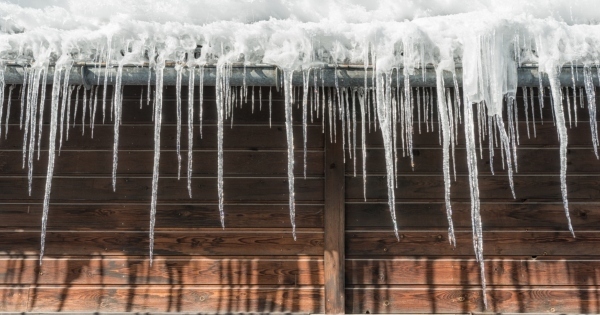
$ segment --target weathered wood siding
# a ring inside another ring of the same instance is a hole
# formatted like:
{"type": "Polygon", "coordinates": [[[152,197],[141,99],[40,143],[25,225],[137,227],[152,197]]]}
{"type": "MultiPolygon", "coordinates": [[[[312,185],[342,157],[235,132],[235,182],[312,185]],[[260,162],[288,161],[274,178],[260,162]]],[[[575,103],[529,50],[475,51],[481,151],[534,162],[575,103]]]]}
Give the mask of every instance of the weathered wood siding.
{"type": "MultiPolygon", "coordinates": [[[[40,267],[38,260],[42,203],[47,161],[49,105],[46,109],[41,157],[35,161],[32,196],[28,196],[26,170],[22,169],[22,133],[19,129],[20,102],[14,92],[7,140],[3,126],[0,153],[0,311],[139,312],[288,312],[321,313],[326,311],[325,279],[332,279],[324,260],[326,198],[336,197],[332,189],[345,186],[345,237],[345,267],[345,312],[350,313],[463,313],[482,311],[479,270],[472,251],[469,195],[462,126],[456,153],[456,181],[451,184],[457,247],[449,246],[443,196],[442,163],[436,121],[434,134],[415,129],[414,171],[407,158],[399,159],[397,206],[400,240],[391,232],[381,134],[373,130],[367,135],[368,153],[367,202],[363,200],[360,153],[355,178],[353,164],[346,152],[345,181],[335,185],[324,180],[333,168],[325,158],[329,132],[322,133],[320,117],[308,126],[307,178],[303,179],[301,109],[294,109],[296,161],[297,241],[292,238],[288,207],[286,143],[282,95],[273,89],[272,127],[269,126],[269,88],[262,88],[262,112],[256,88],[253,115],[251,98],[234,112],[233,129],[227,119],[225,131],[225,230],[220,227],[217,198],[216,119],[213,88],[205,88],[202,138],[195,118],[193,197],[189,198],[186,186],[187,144],[187,89],[183,88],[182,169],[179,181],[176,151],[176,103],[174,86],[165,88],[154,264],[150,265],[147,256],[153,145],[152,110],[146,103],[146,87],[125,87],[123,122],[120,132],[117,192],[111,190],[113,130],[108,103],[104,125],[99,101],[93,140],[88,126],[82,136],[80,107],[76,123],[56,160],[45,257],[40,267]]],[[[599,280],[600,210],[600,166],[591,147],[587,109],[578,109],[578,127],[569,128],[568,181],[571,216],[577,239],[568,232],[560,195],[558,141],[547,98],[544,124],[536,124],[537,138],[528,139],[522,104],[519,113],[520,143],[515,187],[517,199],[512,198],[498,148],[494,161],[495,176],[490,174],[487,148],[479,161],[489,312],[600,313],[599,280]]]]}

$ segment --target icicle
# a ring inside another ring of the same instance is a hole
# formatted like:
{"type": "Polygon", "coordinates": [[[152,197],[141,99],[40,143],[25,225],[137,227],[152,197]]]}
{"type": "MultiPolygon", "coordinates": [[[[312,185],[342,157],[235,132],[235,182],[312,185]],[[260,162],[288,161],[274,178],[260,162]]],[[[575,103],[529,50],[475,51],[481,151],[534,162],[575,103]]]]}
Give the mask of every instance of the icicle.
{"type": "MultiPolygon", "coordinates": [[[[108,82],[108,77],[106,74],[104,77],[103,97],[102,112],[103,118],[102,123],[104,124],[105,120],[106,106],[106,101],[108,82]]],[[[107,47],[105,65],[105,69],[107,69],[111,68],[111,54],[112,50],[111,45],[111,37],[109,36],[107,40],[107,47]]],[[[111,114],[112,116],[112,112],[111,110],[111,114]]]]}
{"type": "Polygon", "coordinates": [[[224,228],[224,201],[223,178],[223,128],[225,104],[226,100],[225,99],[226,95],[225,91],[227,80],[226,66],[222,64],[218,64],[216,68],[216,95],[217,123],[218,131],[217,135],[218,141],[218,191],[219,207],[220,219],[223,230],[224,228]]]}
{"type": "Polygon", "coordinates": [[[42,86],[40,103],[39,110],[39,117],[38,134],[38,138],[37,142],[38,146],[38,152],[37,159],[39,160],[41,152],[41,141],[43,126],[43,119],[46,97],[47,80],[48,74],[48,67],[47,65],[43,68],[42,81],[42,86]]]}
{"type": "Polygon", "coordinates": [[[68,96],[67,92],[69,87],[68,82],[69,84],[69,78],[71,70],[71,64],[69,64],[65,66],[65,82],[63,86],[62,97],[62,102],[60,116],[60,130],[59,151],[59,155],[61,151],[63,135],[64,123],[66,112],[67,102],[68,96]]]}
{"type": "Polygon", "coordinates": [[[556,120],[556,124],[560,142],[560,161],[561,167],[560,174],[561,190],[564,208],[569,230],[574,238],[575,236],[574,231],[572,226],[568,208],[567,189],[566,179],[567,163],[567,153],[568,139],[565,119],[560,94],[560,85],[558,79],[558,69],[552,69],[553,73],[548,73],[551,89],[556,120]]]}
{"type": "Polygon", "coordinates": [[[365,100],[367,88],[358,89],[358,99],[361,112],[361,141],[362,163],[363,187],[363,194],[365,202],[367,198],[366,191],[366,184],[367,180],[366,165],[366,126],[365,117],[367,109],[366,106],[366,98],[365,100]]]}
{"type": "Polygon", "coordinates": [[[76,86],[71,85],[68,90],[67,103],[66,122],[66,128],[65,126],[66,136],[66,141],[68,141],[69,135],[70,121],[71,113],[71,109],[72,93],[75,87],[76,86]]]}
{"type": "Polygon", "coordinates": [[[269,126],[271,129],[272,125],[272,91],[270,86],[269,88],[269,126]]]}
{"type": "MultiPolygon", "coordinates": [[[[6,87],[4,75],[5,70],[5,66],[3,64],[0,68],[0,123],[2,120],[2,118],[4,106],[4,95],[6,87]]],[[[7,111],[6,115],[8,118],[9,113],[7,111]]],[[[0,138],[1,136],[1,127],[0,129],[0,138]]]]}
{"type": "Polygon", "coordinates": [[[531,88],[530,99],[531,109],[532,119],[532,123],[534,138],[537,138],[535,120],[535,114],[534,97],[533,88],[531,88]]]}
{"type": "Polygon", "coordinates": [[[160,136],[162,117],[163,93],[163,83],[164,61],[161,56],[158,57],[162,60],[156,66],[156,82],[154,108],[155,115],[154,128],[154,157],[153,168],[152,189],[149,236],[149,251],[150,263],[151,265],[153,260],[154,240],[154,232],[156,217],[156,211],[157,195],[159,175],[160,145],[160,136]]]}
{"type": "Polygon", "coordinates": [[[437,101],[438,107],[438,117],[441,128],[440,132],[442,135],[443,143],[442,147],[443,151],[443,170],[445,193],[446,214],[449,226],[448,231],[448,238],[450,244],[455,247],[456,245],[452,216],[452,210],[450,196],[451,181],[450,176],[450,166],[449,162],[450,158],[450,152],[452,139],[451,130],[451,112],[444,96],[443,70],[438,70],[436,74],[437,101]]]}
{"type": "Polygon", "coordinates": [[[80,90],[82,86],[80,85],[78,85],[76,91],[76,98],[74,106],[73,123],[73,127],[74,129],[76,125],[77,111],[78,111],[79,97],[80,90]]]}
{"type": "Polygon", "coordinates": [[[35,71],[32,75],[33,78],[32,83],[30,86],[31,90],[31,97],[29,102],[28,100],[30,112],[28,114],[30,121],[29,127],[30,131],[28,155],[28,190],[29,196],[31,196],[33,176],[33,159],[35,151],[35,146],[37,118],[36,116],[38,104],[37,102],[40,80],[40,78],[42,71],[41,69],[35,71]]]}
{"type": "Polygon", "coordinates": [[[294,177],[294,145],[293,138],[292,99],[292,86],[293,70],[285,69],[283,70],[284,80],[285,113],[286,134],[288,151],[288,169],[287,173],[288,177],[289,199],[289,207],[293,238],[296,240],[295,206],[294,177]]]}
{"type": "MultiPolygon", "coordinates": [[[[82,131],[82,135],[84,135],[85,129],[85,123],[86,111],[88,106],[87,104],[88,102],[87,89],[84,89],[83,101],[82,108],[82,116],[81,121],[82,131]]],[[[90,92],[91,94],[91,91],[90,92]]]]}
{"type": "Polygon", "coordinates": [[[356,92],[354,88],[350,88],[349,90],[351,94],[351,98],[352,120],[352,137],[353,159],[353,163],[354,177],[356,177],[356,162],[357,158],[356,153],[356,133],[357,127],[356,110],[357,112],[356,105],[356,100],[355,95],[356,97],[356,92]]]}
{"type": "MultiPolygon", "coordinates": [[[[593,79],[591,69],[589,66],[584,66],[584,82],[586,91],[588,107],[591,133],[592,140],[594,152],[598,160],[599,157],[598,152],[598,134],[596,116],[596,102],[595,87],[593,84],[593,79]]],[[[600,81],[600,75],[599,78],[600,81]]]]}
{"type": "Polygon", "coordinates": [[[182,123],[181,106],[182,108],[181,99],[182,70],[184,68],[178,64],[175,69],[176,69],[176,111],[177,117],[176,122],[177,122],[176,145],[176,151],[178,162],[178,171],[177,175],[179,181],[180,180],[181,170],[181,135],[182,123]]]}
{"type": "Polygon", "coordinates": [[[30,71],[25,67],[23,71],[23,83],[21,87],[21,91],[20,95],[21,101],[20,120],[20,124],[19,125],[21,131],[23,128],[24,113],[25,109],[24,109],[26,101],[26,95],[27,87],[30,71]]]}
{"type": "Polygon", "coordinates": [[[194,67],[190,68],[188,67],[189,74],[188,91],[188,156],[187,179],[187,183],[188,193],[191,199],[192,197],[192,186],[191,186],[193,159],[193,126],[194,104],[194,99],[195,71],[194,67]]]}
{"type": "Polygon", "coordinates": [[[203,109],[203,101],[204,81],[204,66],[200,66],[199,69],[199,85],[198,83],[199,89],[199,119],[200,137],[202,140],[203,109]]]}
{"type": "Polygon", "coordinates": [[[99,86],[96,86],[91,94],[90,104],[91,108],[90,115],[91,138],[93,138],[94,129],[96,113],[97,105],[97,94],[99,86]]]}
{"type": "Polygon", "coordinates": [[[5,122],[5,140],[7,137],[8,133],[8,129],[10,113],[11,108],[12,96],[12,91],[14,90],[15,86],[16,85],[11,85],[9,88],[8,100],[7,105],[6,115],[5,122]]]}
{"type": "Polygon", "coordinates": [[[528,139],[530,139],[530,129],[529,124],[528,105],[528,96],[527,91],[528,93],[528,88],[524,87],[522,87],[524,107],[524,110],[526,122],[526,127],[528,139]]]}
{"type": "Polygon", "coordinates": [[[112,178],[112,184],[113,192],[116,191],[116,177],[118,162],[118,154],[119,132],[119,127],[121,124],[123,95],[122,97],[122,78],[123,64],[119,63],[117,71],[116,83],[113,88],[114,89],[113,98],[114,104],[113,108],[114,114],[114,130],[113,153],[112,178]]]}
{"type": "Polygon", "coordinates": [[[469,182],[471,206],[472,234],[474,250],[478,264],[479,262],[483,301],[485,309],[487,309],[487,303],[485,270],[485,266],[483,256],[483,234],[480,210],[480,204],[478,178],[477,159],[475,140],[473,115],[472,108],[473,104],[465,97],[464,104],[464,120],[465,140],[469,178],[469,182]]]}
{"type": "Polygon", "coordinates": [[[377,73],[376,78],[376,98],[375,96],[376,104],[377,116],[382,134],[385,151],[388,197],[388,204],[396,238],[399,240],[399,234],[397,224],[395,208],[395,202],[394,179],[395,175],[393,155],[393,150],[392,127],[391,123],[392,115],[391,103],[388,98],[385,97],[386,89],[391,89],[390,80],[386,80],[386,73],[377,73]]]}
{"type": "MultiPolygon", "coordinates": [[[[59,112],[59,97],[61,89],[61,81],[62,77],[61,74],[64,69],[57,66],[55,68],[53,81],[52,94],[51,113],[49,141],[49,154],[47,171],[43,207],[41,233],[40,254],[39,263],[41,265],[44,254],[47,224],[51,187],[54,167],[56,138],[59,112]]],[[[65,77],[64,84],[66,85],[68,82],[65,77]]]]}
{"type": "Polygon", "coordinates": [[[307,117],[308,97],[310,73],[310,68],[303,70],[303,91],[302,104],[303,126],[303,163],[304,177],[306,180],[307,164],[307,117]]]}

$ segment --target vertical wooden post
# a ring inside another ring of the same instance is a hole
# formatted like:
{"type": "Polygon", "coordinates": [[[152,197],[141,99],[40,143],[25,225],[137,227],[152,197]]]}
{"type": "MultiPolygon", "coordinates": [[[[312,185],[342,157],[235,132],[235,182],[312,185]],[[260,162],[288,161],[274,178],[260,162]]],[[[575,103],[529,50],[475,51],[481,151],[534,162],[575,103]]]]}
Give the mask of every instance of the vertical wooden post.
{"type": "MultiPolygon", "coordinates": [[[[325,310],[326,314],[345,314],[345,246],[344,242],[345,236],[345,183],[344,150],[340,136],[343,136],[341,130],[337,130],[337,141],[333,144],[325,135],[325,199],[324,222],[324,258],[325,310]]],[[[340,121],[336,126],[340,129],[340,121]]]]}

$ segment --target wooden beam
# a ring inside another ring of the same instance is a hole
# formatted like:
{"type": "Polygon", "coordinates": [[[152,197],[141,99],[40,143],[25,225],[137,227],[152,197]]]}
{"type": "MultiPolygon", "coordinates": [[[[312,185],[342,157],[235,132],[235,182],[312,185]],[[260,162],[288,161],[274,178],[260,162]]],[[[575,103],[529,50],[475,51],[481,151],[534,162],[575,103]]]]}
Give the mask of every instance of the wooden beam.
{"type": "Polygon", "coordinates": [[[345,201],[344,153],[341,136],[343,136],[338,122],[337,141],[333,143],[326,139],[325,150],[325,202],[324,225],[324,272],[325,294],[325,308],[326,314],[345,314],[345,275],[344,264],[345,252],[344,243],[345,209],[344,205],[345,201]]]}

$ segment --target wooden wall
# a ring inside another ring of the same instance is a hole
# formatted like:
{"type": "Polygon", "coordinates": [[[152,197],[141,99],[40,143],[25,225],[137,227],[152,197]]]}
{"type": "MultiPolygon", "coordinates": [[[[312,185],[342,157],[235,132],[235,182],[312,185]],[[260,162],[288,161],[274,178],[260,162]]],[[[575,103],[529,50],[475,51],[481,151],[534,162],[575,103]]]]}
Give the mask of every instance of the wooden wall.
{"type": "MultiPolygon", "coordinates": [[[[44,263],[38,266],[41,213],[47,161],[47,139],[43,140],[40,160],[35,162],[32,196],[27,195],[26,170],[22,169],[22,133],[19,129],[19,102],[14,92],[7,138],[0,142],[0,311],[27,312],[198,312],[207,313],[264,312],[321,313],[326,311],[324,258],[326,198],[334,187],[324,179],[332,164],[325,163],[328,138],[322,131],[320,118],[309,124],[307,179],[303,179],[301,109],[294,110],[295,160],[298,238],[292,238],[287,202],[287,158],[282,95],[273,89],[272,128],[269,124],[268,88],[263,88],[261,112],[256,89],[254,115],[249,101],[234,112],[233,128],[227,120],[225,131],[225,230],[220,227],[217,199],[216,122],[214,90],[206,87],[202,139],[195,120],[193,198],[189,198],[186,187],[187,125],[182,126],[182,179],[177,179],[175,87],[165,88],[155,252],[154,264],[148,262],[148,235],[153,146],[152,110],[146,104],[146,88],[127,86],[125,92],[116,193],[111,186],[113,126],[108,114],[105,125],[98,110],[93,140],[88,126],[82,136],[80,107],[76,123],[56,160],[44,263]]],[[[415,132],[415,166],[412,172],[407,157],[399,160],[399,186],[396,192],[400,242],[393,235],[389,215],[381,134],[374,131],[368,134],[368,172],[367,201],[363,201],[362,178],[354,175],[352,162],[345,165],[345,181],[336,187],[345,187],[345,276],[345,312],[350,313],[463,313],[482,311],[479,271],[472,250],[469,197],[462,126],[456,153],[457,180],[451,184],[457,247],[448,246],[443,191],[441,151],[436,133],[415,132]]],[[[494,162],[497,175],[490,175],[486,149],[479,163],[489,308],[492,312],[600,313],[597,246],[600,242],[600,166],[591,147],[587,109],[578,111],[578,127],[569,129],[568,180],[571,215],[577,238],[570,237],[560,197],[558,143],[547,100],[544,125],[536,124],[537,138],[528,140],[524,123],[520,122],[519,172],[515,176],[516,199],[512,199],[498,149],[494,162]]],[[[43,138],[47,138],[49,114],[46,110],[43,138]]]]}

